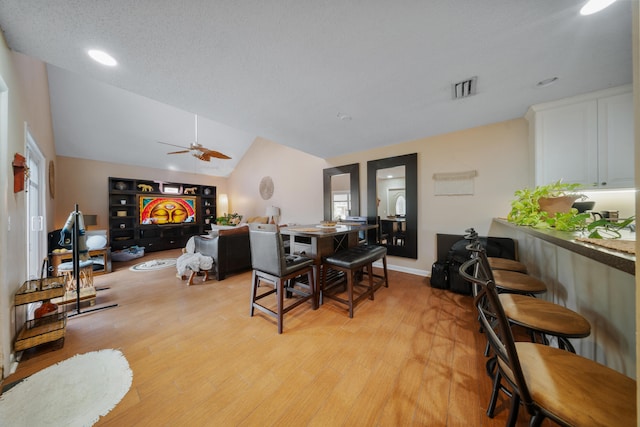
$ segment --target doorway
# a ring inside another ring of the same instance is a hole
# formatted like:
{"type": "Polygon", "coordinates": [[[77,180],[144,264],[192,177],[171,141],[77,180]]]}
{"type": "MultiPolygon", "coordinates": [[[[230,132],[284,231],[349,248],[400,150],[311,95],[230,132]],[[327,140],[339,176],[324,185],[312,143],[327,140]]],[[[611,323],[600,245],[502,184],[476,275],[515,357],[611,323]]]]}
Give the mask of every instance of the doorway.
{"type": "Polygon", "coordinates": [[[46,222],[45,215],[45,201],[44,197],[46,193],[45,180],[45,159],[30,131],[28,125],[25,124],[26,146],[26,158],[29,173],[26,188],[27,193],[25,199],[26,204],[27,256],[27,277],[30,279],[35,279],[46,273],[41,271],[43,261],[47,254],[45,226],[46,222]]]}

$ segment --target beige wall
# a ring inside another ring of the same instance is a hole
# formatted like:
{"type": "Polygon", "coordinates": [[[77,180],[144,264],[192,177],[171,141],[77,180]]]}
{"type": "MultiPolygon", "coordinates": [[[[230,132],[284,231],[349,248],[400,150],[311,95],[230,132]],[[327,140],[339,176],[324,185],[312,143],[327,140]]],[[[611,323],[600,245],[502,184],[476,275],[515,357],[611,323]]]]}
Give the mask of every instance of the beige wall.
{"type": "Polygon", "coordinates": [[[507,216],[514,191],[529,184],[530,173],[529,168],[528,125],[525,119],[517,119],[490,125],[389,146],[381,148],[328,159],[331,166],[360,163],[360,179],[361,213],[367,215],[367,161],[410,153],[418,153],[418,259],[414,260],[394,257],[390,257],[389,263],[401,270],[425,275],[435,260],[436,241],[434,236],[438,233],[463,234],[466,228],[473,227],[481,234],[488,233],[492,217],[507,216]],[[435,196],[433,173],[470,171],[477,170],[478,174],[474,181],[474,196],[435,196]]]}
{"type": "MultiPolygon", "coordinates": [[[[640,82],[640,6],[638,1],[634,1],[632,9],[633,13],[633,38],[632,42],[633,47],[632,51],[633,61],[633,79],[635,131],[635,163],[636,213],[640,213],[640,194],[638,191],[640,187],[640,147],[640,92],[639,88],[640,82]]],[[[637,290],[640,286],[640,264],[636,262],[635,286],[636,292],[635,304],[636,310],[636,336],[640,327],[640,310],[638,310],[640,303],[640,294],[637,290]]],[[[640,364],[640,340],[636,339],[636,369],[640,364]]],[[[640,389],[639,387],[636,394],[637,402],[638,419],[640,419],[640,389]]],[[[640,254],[640,239],[636,239],[636,254],[640,254]]]]}
{"type": "Polygon", "coordinates": [[[152,180],[160,180],[168,182],[209,185],[216,186],[218,194],[227,192],[227,179],[225,178],[156,169],[139,167],[60,156],[57,163],[57,187],[55,203],[55,218],[53,226],[50,230],[62,228],[70,212],[74,210],[76,202],[83,214],[97,214],[97,225],[94,229],[108,229],[108,177],[113,177],[152,180]]]}
{"type": "MultiPolygon", "coordinates": [[[[4,376],[8,375],[13,338],[16,332],[16,322],[22,325],[24,309],[20,309],[16,320],[13,304],[13,298],[16,290],[27,278],[26,257],[27,253],[26,238],[25,192],[13,193],[13,174],[11,162],[15,153],[25,154],[25,124],[27,124],[48,165],[49,160],[55,160],[55,150],[49,106],[49,96],[46,69],[43,63],[20,54],[11,52],[6,45],[4,38],[0,36],[0,78],[4,84],[0,84],[0,96],[1,110],[8,112],[4,122],[4,113],[0,110],[0,162],[0,252],[0,361],[4,372],[4,376]]],[[[54,207],[46,190],[45,208],[47,215],[47,226],[51,226],[54,207]]]]}
{"type": "Polygon", "coordinates": [[[291,223],[304,224],[317,223],[323,219],[323,180],[322,169],[328,166],[326,161],[322,159],[262,138],[258,137],[229,177],[229,206],[231,212],[236,212],[245,216],[264,216],[268,206],[275,206],[281,209],[280,223],[291,223]],[[273,196],[268,200],[262,200],[259,189],[262,178],[267,176],[271,177],[274,184],[273,196]]]}

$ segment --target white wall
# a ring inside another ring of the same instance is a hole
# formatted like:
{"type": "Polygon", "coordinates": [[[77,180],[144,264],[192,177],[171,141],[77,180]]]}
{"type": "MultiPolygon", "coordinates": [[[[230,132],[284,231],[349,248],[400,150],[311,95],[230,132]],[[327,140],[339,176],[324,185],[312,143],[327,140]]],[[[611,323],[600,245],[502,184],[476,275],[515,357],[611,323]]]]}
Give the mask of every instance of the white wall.
{"type": "Polygon", "coordinates": [[[236,212],[244,216],[264,216],[268,206],[275,206],[281,209],[280,223],[315,224],[323,219],[323,177],[322,170],[328,164],[322,159],[262,138],[257,138],[228,179],[230,212],[236,212]],[[268,201],[261,197],[259,188],[262,177],[272,177],[274,185],[273,195],[268,201]]]}
{"type": "MultiPolygon", "coordinates": [[[[16,317],[13,305],[15,291],[27,279],[26,262],[26,225],[25,192],[13,193],[13,174],[11,163],[15,153],[25,154],[25,123],[27,123],[31,132],[46,160],[45,164],[55,159],[55,152],[49,103],[49,96],[46,69],[43,63],[20,54],[11,52],[6,45],[4,38],[0,36],[0,77],[8,89],[3,95],[8,112],[7,121],[1,123],[0,136],[0,202],[2,206],[0,213],[0,363],[4,371],[2,376],[7,376],[9,372],[12,341],[16,331],[16,324],[22,325],[24,309],[19,309],[16,317]]],[[[53,223],[53,203],[47,191],[45,206],[48,227],[53,223]]]]}

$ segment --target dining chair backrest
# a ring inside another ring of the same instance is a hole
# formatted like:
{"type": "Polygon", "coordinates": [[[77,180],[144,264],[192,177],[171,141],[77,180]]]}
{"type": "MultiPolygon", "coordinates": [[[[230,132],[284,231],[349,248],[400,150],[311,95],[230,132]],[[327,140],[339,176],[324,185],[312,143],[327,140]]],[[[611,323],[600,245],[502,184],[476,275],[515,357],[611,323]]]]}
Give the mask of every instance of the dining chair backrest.
{"type": "Polygon", "coordinates": [[[487,256],[480,251],[479,256],[471,259],[460,267],[460,274],[467,280],[478,286],[478,293],[475,297],[474,304],[478,312],[481,327],[487,336],[490,346],[497,356],[508,368],[511,374],[505,372],[503,376],[516,391],[529,413],[534,414],[534,405],[525,381],[522,369],[516,350],[515,341],[511,327],[500,301],[495,282],[483,272],[482,268],[478,269],[480,275],[476,277],[466,272],[482,262],[481,256],[487,256]]]}
{"type": "Polygon", "coordinates": [[[281,277],[286,270],[286,256],[283,241],[276,224],[251,224],[249,232],[252,263],[252,269],[258,270],[281,277]]]}

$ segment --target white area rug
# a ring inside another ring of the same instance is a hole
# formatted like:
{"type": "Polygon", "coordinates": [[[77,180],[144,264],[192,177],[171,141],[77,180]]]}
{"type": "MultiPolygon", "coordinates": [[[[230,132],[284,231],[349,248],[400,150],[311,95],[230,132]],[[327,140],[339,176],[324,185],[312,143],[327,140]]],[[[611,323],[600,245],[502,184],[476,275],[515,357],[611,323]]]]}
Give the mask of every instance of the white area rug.
{"type": "Polygon", "coordinates": [[[135,265],[130,267],[130,270],[139,272],[144,271],[150,271],[162,269],[176,266],[176,258],[168,258],[166,259],[157,259],[144,262],[135,265]]]}
{"type": "Polygon", "coordinates": [[[120,351],[107,349],[74,356],[34,374],[7,391],[0,396],[0,424],[13,427],[62,426],[90,426],[96,423],[100,417],[106,415],[126,394],[132,383],[132,372],[126,359],[120,351]]]}

